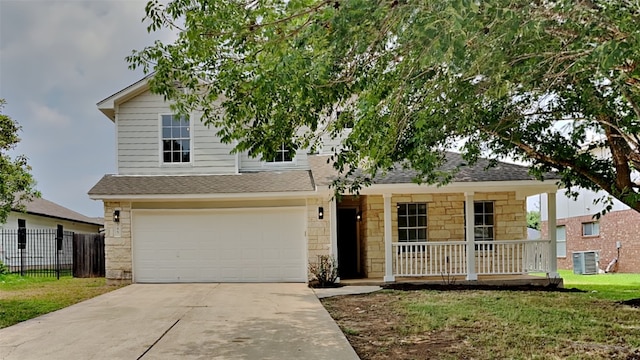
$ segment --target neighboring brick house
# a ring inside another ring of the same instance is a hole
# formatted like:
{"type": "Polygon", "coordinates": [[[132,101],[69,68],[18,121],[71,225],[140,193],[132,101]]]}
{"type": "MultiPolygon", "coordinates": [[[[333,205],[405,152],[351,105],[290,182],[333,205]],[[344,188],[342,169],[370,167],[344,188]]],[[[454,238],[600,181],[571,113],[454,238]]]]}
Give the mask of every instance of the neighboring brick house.
{"type": "Polygon", "coordinates": [[[531,271],[542,271],[556,277],[554,238],[536,241],[526,240],[526,197],[541,193],[556,193],[555,181],[540,182],[529,176],[526,167],[503,163],[487,170],[488,161],[484,160],[473,166],[466,166],[459,154],[447,153],[447,168],[461,169],[449,185],[440,187],[412,183],[412,172],[399,167],[379,177],[356,198],[346,193],[337,201],[328,185],[336,174],[328,162],[331,148],[340,144],[327,136],[317,155],[283,148],[275,159],[250,158],[246,153],[230,153],[234,145],[221,142],[214,129],[203,125],[197,113],[183,119],[172,115],[168,104],[148,90],[146,78],[99,102],[98,107],[115,125],[118,174],[105,176],[89,192],[90,198],[104,201],[106,237],[105,241],[107,277],[110,282],[219,282],[308,281],[308,263],[316,261],[318,255],[336,256],[342,278],[372,278],[391,282],[400,277],[459,275],[475,281],[480,276],[520,276],[531,271]]]}
{"type": "MultiPolygon", "coordinates": [[[[556,197],[557,209],[557,228],[558,250],[558,269],[573,269],[572,253],[584,251],[597,251],[599,255],[599,269],[605,271],[614,258],[618,258],[617,265],[608,270],[626,273],[640,273],[640,214],[616,200],[614,202],[612,211],[597,219],[592,215],[604,209],[602,204],[594,204],[593,200],[601,197],[602,192],[596,193],[583,190],[576,200],[566,197],[563,192],[558,192],[556,197]]],[[[542,231],[543,237],[548,234],[547,213],[542,210],[542,231]]],[[[541,202],[544,210],[545,199],[541,202]]]]}

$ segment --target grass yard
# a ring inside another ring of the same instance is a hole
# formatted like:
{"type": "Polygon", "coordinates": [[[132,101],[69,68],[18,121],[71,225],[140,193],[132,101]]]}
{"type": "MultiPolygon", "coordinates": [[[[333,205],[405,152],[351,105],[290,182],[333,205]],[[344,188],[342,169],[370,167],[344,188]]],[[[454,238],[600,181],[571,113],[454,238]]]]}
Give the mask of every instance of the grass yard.
{"type": "Polygon", "coordinates": [[[640,275],[628,274],[576,275],[562,270],[566,288],[579,288],[585,292],[516,291],[486,291],[472,290],[450,291],[421,290],[415,291],[396,291],[386,290],[366,295],[337,297],[323,300],[324,305],[337,322],[362,359],[588,359],[640,359],[640,308],[622,305],[620,301],[640,298],[640,275]]]}
{"type": "Polygon", "coordinates": [[[0,329],[74,304],[119,288],[114,286],[107,286],[104,278],[83,278],[61,277],[59,281],[51,277],[23,277],[12,275],[0,275],[0,329]]]}

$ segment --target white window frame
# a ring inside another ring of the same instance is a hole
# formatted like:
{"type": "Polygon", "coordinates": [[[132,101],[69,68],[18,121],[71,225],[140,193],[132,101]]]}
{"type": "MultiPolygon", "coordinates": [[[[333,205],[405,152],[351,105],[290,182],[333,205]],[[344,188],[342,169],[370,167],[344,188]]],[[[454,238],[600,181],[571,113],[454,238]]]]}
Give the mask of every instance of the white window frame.
{"type": "Polygon", "coordinates": [[[566,258],[566,250],[567,252],[566,243],[566,225],[557,225],[556,228],[556,241],[557,257],[560,258],[566,258]],[[563,231],[558,231],[561,230],[563,231]]]}
{"type": "Polygon", "coordinates": [[[286,144],[284,143],[283,142],[279,150],[278,149],[276,153],[281,154],[287,151],[290,153],[294,153],[290,161],[269,161],[263,158],[262,160],[263,166],[271,167],[286,166],[295,165],[297,162],[297,156],[296,152],[292,149],[287,150],[286,148],[286,144]]]}
{"type": "Polygon", "coordinates": [[[158,116],[158,139],[159,163],[160,167],[177,167],[192,166],[194,162],[195,149],[194,148],[194,130],[193,123],[194,125],[193,117],[190,115],[187,117],[189,122],[189,141],[190,145],[189,156],[189,162],[164,162],[164,156],[163,141],[165,140],[163,136],[163,116],[170,116],[174,117],[177,115],[174,113],[159,113],[158,116]]]}
{"type": "Polygon", "coordinates": [[[582,232],[582,236],[585,237],[596,237],[600,235],[600,231],[599,224],[596,220],[591,222],[585,222],[581,224],[582,226],[581,230],[582,232]],[[586,230],[589,226],[590,224],[591,231],[588,235],[586,230]]]}
{"type": "Polygon", "coordinates": [[[428,241],[428,203],[424,202],[404,202],[396,204],[397,214],[396,213],[398,224],[397,228],[398,230],[398,242],[405,243],[424,242],[428,241]],[[411,215],[408,210],[411,205],[416,206],[416,214],[411,215]],[[402,217],[406,218],[406,226],[400,226],[400,218],[402,217]],[[415,216],[415,226],[409,226],[409,219],[415,216]],[[420,230],[424,230],[425,235],[424,239],[417,237],[420,230]],[[402,231],[406,231],[407,239],[402,240],[400,236],[402,231]],[[401,208],[405,206],[407,210],[406,214],[401,214],[401,208]],[[410,239],[409,234],[416,234],[416,239],[410,239]],[[420,217],[424,217],[424,225],[420,225],[420,217]],[[420,206],[424,206],[424,213],[420,213],[420,206]]]}
{"type": "MultiPolygon", "coordinates": [[[[495,201],[491,200],[475,200],[474,203],[474,217],[473,221],[474,225],[473,230],[474,237],[474,241],[495,241],[496,233],[495,229],[496,225],[496,208],[495,201]],[[475,205],[481,203],[483,204],[488,203],[492,203],[492,213],[484,212],[479,213],[475,211],[475,205]],[[476,236],[476,228],[491,228],[491,239],[476,236]],[[485,215],[492,215],[492,225],[485,224],[485,215]],[[476,221],[478,216],[482,216],[482,224],[478,225],[476,221]]],[[[475,245],[475,250],[493,250],[493,245],[486,244],[482,247],[478,244],[475,245]]],[[[466,202],[463,207],[464,212],[465,232],[465,239],[466,237],[466,202]]]]}

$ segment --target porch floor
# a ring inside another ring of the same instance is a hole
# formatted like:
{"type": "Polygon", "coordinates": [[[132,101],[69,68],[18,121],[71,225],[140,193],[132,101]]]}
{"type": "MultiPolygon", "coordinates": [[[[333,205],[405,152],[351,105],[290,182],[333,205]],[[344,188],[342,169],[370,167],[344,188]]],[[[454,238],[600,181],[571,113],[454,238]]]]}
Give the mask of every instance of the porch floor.
{"type": "MultiPolygon", "coordinates": [[[[546,277],[542,276],[526,275],[479,275],[477,281],[466,280],[464,276],[458,276],[450,278],[444,278],[437,276],[413,277],[397,277],[393,283],[424,284],[480,285],[491,286],[546,286],[550,284],[550,280],[546,277]]],[[[341,279],[340,283],[347,286],[380,286],[390,283],[385,281],[381,278],[362,278],[360,279],[341,279]]],[[[559,281],[558,288],[564,288],[563,279],[560,278],[553,281],[559,281]]]]}

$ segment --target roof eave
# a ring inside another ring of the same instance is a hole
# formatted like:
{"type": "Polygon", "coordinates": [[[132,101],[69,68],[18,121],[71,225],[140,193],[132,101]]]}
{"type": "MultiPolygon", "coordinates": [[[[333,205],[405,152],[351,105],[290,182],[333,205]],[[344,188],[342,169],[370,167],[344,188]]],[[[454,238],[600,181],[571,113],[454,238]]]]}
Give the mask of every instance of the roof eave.
{"type": "MultiPolygon", "coordinates": [[[[477,192],[516,192],[518,198],[522,198],[533,195],[550,192],[556,192],[559,188],[557,181],[552,179],[546,181],[532,180],[491,181],[473,182],[453,182],[442,186],[411,183],[383,184],[373,184],[360,190],[360,195],[404,194],[431,193],[457,193],[462,192],[466,193],[477,192]]],[[[327,185],[323,189],[325,193],[334,191],[327,185]]]]}
{"type": "Polygon", "coordinates": [[[108,97],[98,102],[97,105],[98,109],[113,122],[115,122],[115,110],[117,105],[126,101],[148,89],[148,79],[154,74],[149,74],[140,80],[132,84],[108,97]]]}
{"type": "Polygon", "coordinates": [[[40,216],[48,218],[61,220],[90,225],[100,226],[104,226],[104,224],[76,219],[69,218],[67,217],[57,216],[44,213],[37,212],[31,211],[23,211],[25,212],[15,209],[11,210],[18,213],[22,213],[31,215],[40,216]]]}
{"type": "Polygon", "coordinates": [[[98,194],[89,194],[89,197],[94,200],[125,201],[137,200],[156,201],[199,201],[222,200],[232,200],[263,199],[304,198],[317,196],[318,192],[314,190],[308,190],[304,191],[270,192],[240,193],[197,194],[146,194],[142,195],[138,194],[118,194],[114,195],[98,194]]]}

